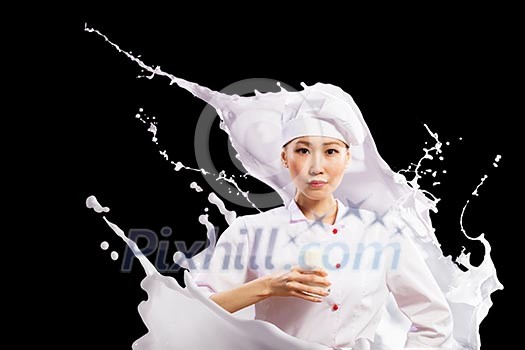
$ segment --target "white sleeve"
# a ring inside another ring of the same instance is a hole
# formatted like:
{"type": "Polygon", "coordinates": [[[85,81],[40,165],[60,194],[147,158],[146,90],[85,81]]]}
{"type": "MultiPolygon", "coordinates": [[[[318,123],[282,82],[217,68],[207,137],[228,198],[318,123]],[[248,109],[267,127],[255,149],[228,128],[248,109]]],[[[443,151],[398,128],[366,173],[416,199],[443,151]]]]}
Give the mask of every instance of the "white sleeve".
{"type": "Polygon", "coordinates": [[[389,268],[386,275],[388,288],[395,298],[400,309],[411,321],[415,328],[408,333],[405,348],[433,348],[440,349],[452,335],[453,325],[451,311],[444,295],[427,265],[421,253],[410,237],[404,233],[391,239],[391,243],[399,244],[399,258],[397,266],[389,268]]]}
{"type": "Polygon", "coordinates": [[[249,255],[250,251],[249,244],[248,231],[244,219],[238,216],[231,224],[219,237],[215,249],[212,254],[205,258],[203,266],[194,279],[197,285],[208,297],[215,293],[231,289],[250,281],[254,277],[248,267],[249,255]]]}

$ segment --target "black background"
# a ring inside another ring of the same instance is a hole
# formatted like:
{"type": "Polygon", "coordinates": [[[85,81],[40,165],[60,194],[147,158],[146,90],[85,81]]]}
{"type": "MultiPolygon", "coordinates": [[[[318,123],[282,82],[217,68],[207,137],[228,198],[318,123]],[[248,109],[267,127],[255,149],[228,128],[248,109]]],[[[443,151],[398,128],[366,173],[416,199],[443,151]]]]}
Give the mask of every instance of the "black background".
{"type": "MultiPolygon", "coordinates": [[[[373,24],[353,26],[327,18],[315,23],[279,21],[270,17],[231,16],[226,21],[205,19],[194,12],[172,12],[160,18],[155,16],[101,18],[85,15],[60,32],[59,40],[67,51],[62,60],[70,68],[62,104],[65,116],[59,130],[66,130],[59,152],[63,152],[60,188],[68,195],[67,211],[58,225],[64,233],[54,251],[67,272],[60,277],[64,287],[57,289],[56,294],[69,324],[68,333],[77,343],[98,348],[129,349],[133,341],[147,332],[136,307],[147,295],[139,286],[144,274],[136,260],[131,273],[120,272],[120,260],[112,261],[108,253],[114,249],[122,256],[124,244],[106,225],[99,214],[85,207],[85,198],[94,194],[103,205],[112,208],[106,217],[126,231],[133,228],[145,228],[158,232],[166,225],[174,230],[171,240],[204,240],[205,232],[197,217],[210,207],[210,221],[224,229],[226,223],[206,198],[212,189],[198,172],[176,171],[163,159],[145,126],[134,117],[140,107],[159,121],[159,148],[167,150],[171,160],[196,168],[193,144],[195,125],[205,103],[161,77],[138,79],[140,68],[95,34],[83,31],[85,24],[101,31],[124,50],[133,52],[151,66],[159,66],[165,71],[216,90],[242,79],[253,78],[275,79],[300,89],[300,83],[333,83],[352,95],[364,115],[381,155],[395,171],[421,158],[425,141],[434,144],[423,124],[439,134],[441,141],[451,141],[451,146],[443,146],[445,161],[432,160],[430,168],[448,170],[436,178],[442,185],[431,187],[432,179],[429,175],[421,184],[441,199],[438,213],[432,216],[444,253],[456,257],[464,247],[472,253],[472,263],[479,264],[483,253],[479,243],[469,241],[460,233],[459,220],[465,201],[472,199],[464,218],[464,226],[472,237],[484,233],[493,247],[492,254],[500,280],[506,288],[493,294],[494,305],[481,326],[481,339],[485,350],[502,344],[497,329],[513,327],[503,318],[507,312],[511,262],[507,248],[512,219],[505,205],[512,159],[509,154],[507,131],[515,113],[509,105],[516,95],[507,83],[514,73],[513,43],[505,30],[484,26],[446,33],[438,22],[426,26],[423,19],[412,25],[400,26],[394,24],[378,31],[373,24]],[[484,174],[490,175],[476,197],[470,196],[484,174]],[[194,180],[205,190],[198,194],[188,186],[194,180]],[[503,155],[498,168],[491,166],[497,154],[503,155]],[[108,252],[99,248],[102,241],[110,243],[108,252]]],[[[226,154],[227,140],[216,119],[210,140],[215,167],[230,174],[241,174],[226,154]]],[[[241,182],[241,188],[260,193],[269,189],[253,180],[241,182]]],[[[256,211],[226,203],[226,207],[242,215],[256,211]]],[[[182,273],[167,273],[182,283],[182,273]]],[[[168,258],[176,251],[171,245],[168,258]]]]}

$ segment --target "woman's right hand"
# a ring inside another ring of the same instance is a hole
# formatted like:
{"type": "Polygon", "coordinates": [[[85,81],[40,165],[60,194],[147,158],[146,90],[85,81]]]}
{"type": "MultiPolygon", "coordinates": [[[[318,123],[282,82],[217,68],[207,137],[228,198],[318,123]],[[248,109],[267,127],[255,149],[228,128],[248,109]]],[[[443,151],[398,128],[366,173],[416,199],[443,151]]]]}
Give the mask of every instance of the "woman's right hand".
{"type": "Polygon", "coordinates": [[[327,274],[326,270],[319,268],[311,270],[304,269],[298,266],[294,266],[287,272],[276,273],[268,276],[267,284],[269,289],[269,296],[292,296],[314,302],[320,302],[324,300],[319,297],[313,296],[303,293],[305,292],[320,296],[325,296],[329,295],[326,288],[332,284],[326,279],[327,274]]]}

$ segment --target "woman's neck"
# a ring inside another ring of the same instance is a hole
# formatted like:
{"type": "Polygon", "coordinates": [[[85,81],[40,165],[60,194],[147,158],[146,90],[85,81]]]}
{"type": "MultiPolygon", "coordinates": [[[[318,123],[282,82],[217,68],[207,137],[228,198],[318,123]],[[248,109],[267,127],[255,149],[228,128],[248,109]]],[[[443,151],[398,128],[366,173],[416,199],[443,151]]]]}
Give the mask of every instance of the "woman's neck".
{"type": "Polygon", "coordinates": [[[330,224],[334,224],[337,213],[337,202],[333,196],[330,196],[324,199],[320,200],[313,200],[302,195],[297,194],[294,199],[298,206],[307,219],[313,220],[324,215],[327,215],[323,218],[323,222],[330,224]]]}

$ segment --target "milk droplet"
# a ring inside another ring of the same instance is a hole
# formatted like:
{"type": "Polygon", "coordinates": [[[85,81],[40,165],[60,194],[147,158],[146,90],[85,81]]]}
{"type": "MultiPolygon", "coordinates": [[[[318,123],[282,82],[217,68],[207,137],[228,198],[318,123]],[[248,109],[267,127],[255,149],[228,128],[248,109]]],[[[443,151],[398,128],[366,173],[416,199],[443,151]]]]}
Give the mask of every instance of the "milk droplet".
{"type": "Polygon", "coordinates": [[[196,182],[192,182],[190,185],[190,188],[195,189],[196,192],[201,192],[204,190],[199,186],[198,186],[196,182]]]}
{"type": "Polygon", "coordinates": [[[86,204],[87,208],[91,208],[95,210],[98,213],[105,212],[109,212],[110,209],[107,207],[102,207],[98,202],[95,196],[93,194],[86,199],[86,204]]]}
{"type": "Polygon", "coordinates": [[[501,155],[497,155],[495,159],[495,162],[493,164],[494,167],[498,167],[498,164],[497,164],[501,158],[501,155]]]}
{"type": "Polygon", "coordinates": [[[100,245],[101,249],[103,250],[107,250],[109,247],[109,243],[105,241],[103,241],[100,245]]]}
{"type": "Polygon", "coordinates": [[[185,255],[182,252],[178,251],[174,253],[173,258],[173,262],[177,263],[180,262],[185,259],[185,255]]]}
{"type": "Polygon", "coordinates": [[[153,134],[152,141],[155,142],[157,141],[156,135],[157,131],[157,128],[155,124],[151,123],[150,124],[150,125],[148,129],[148,131],[152,133],[153,134]]]}
{"type": "Polygon", "coordinates": [[[212,193],[209,194],[208,198],[209,202],[216,205],[219,210],[221,214],[223,214],[228,224],[231,224],[236,217],[236,212],[227,210],[223,202],[220,198],[218,198],[216,194],[212,192],[212,193]]]}
{"type": "Polygon", "coordinates": [[[119,254],[115,251],[112,251],[110,255],[112,260],[114,260],[114,261],[118,259],[119,254]]]}

